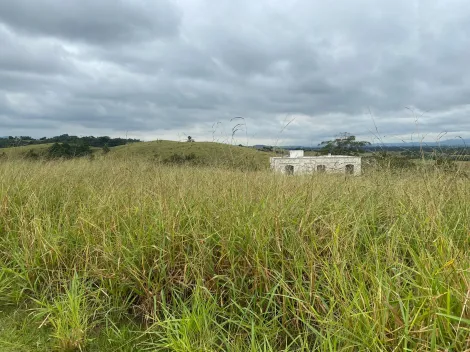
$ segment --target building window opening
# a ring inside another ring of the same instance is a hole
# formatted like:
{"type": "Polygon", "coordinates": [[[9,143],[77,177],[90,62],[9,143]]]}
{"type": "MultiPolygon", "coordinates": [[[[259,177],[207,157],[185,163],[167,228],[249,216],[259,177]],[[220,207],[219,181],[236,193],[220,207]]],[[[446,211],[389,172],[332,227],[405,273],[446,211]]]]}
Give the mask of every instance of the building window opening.
{"type": "Polygon", "coordinates": [[[322,172],[326,172],[326,166],[324,165],[317,165],[317,172],[324,173],[322,172]]]}
{"type": "Polygon", "coordinates": [[[285,168],[285,173],[288,175],[293,175],[294,173],[294,166],[292,165],[286,165],[285,168]]]}
{"type": "Polygon", "coordinates": [[[345,172],[346,170],[346,174],[354,174],[354,165],[350,164],[346,165],[345,172]]]}

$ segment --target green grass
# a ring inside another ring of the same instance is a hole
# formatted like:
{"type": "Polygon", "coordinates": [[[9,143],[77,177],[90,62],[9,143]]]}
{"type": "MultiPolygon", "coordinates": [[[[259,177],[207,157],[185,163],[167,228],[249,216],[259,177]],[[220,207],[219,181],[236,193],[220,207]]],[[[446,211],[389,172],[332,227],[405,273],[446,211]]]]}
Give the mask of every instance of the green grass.
{"type": "MultiPolygon", "coordinates": [[[[90,351],[465,351],[470,349],[470,190],[469,181],[455,174],[430,171],[398,173],[370,172],[360,178],[331,175],[286,177],[265,171],[241,171],[217,167],[170,167],[153,162],[146,157],[133,159],[133,148],[147,148],[146,143],[121,148],[123,155],[90,160],[35,162],[12,160],[0,161],[0,327],[0,351],[83,350],[90,351]]],[[[153,144],[149,144],[147,155],[154,155],[153,144]]]]}
{"type": "MultiPolygon", "coordinates": [[[[47,144],[42,144],[25,146],[5,148],[0,148],[0,154],[1,156],[4,152],[7,159],[14,160],[20,160],[28,158],[28,152],[32,152],[36,153],[40,157],[44,157],[47,153],[48,148],[52,147],[52,143],[45,143],[47,144]]],[[[101,148],[91,147],[91,149],[94,154],[98,154],[101,150],[101,148]]]]}
{"type": "Polygon", "coordinates": [[[274,153],[267,153],[248,147],[244,147],[212,142],[200,142],[194,143],[167,141],[148,142],[134,143],[113,148],[109,156],[120,159],[142,159],[154,161],[162,161],[172,156],[173,154],[184,155],[194,154],[196,158],[196,162],[203,165],[221,167],[225,166],[238,169],[243,168],[256,169],[267,168],[269,165],[269,156],[274,156],[274,153]]]}
{"type": "Polygon", "coordinates": [[[43,155],[52,144],[41,144],[39,145],[35,145],[16,147],[4,148],[0,148],[0,154],[5,153],[6,156],[11,159],[21,159],[25,157],[25,156],[29,151],[33,151],[40,155],[43,155]]]}
{"type": "MultiPolygon", "coordinates": [[[[161,141],[131,143],[131,144],[110,148],[110,153],[106,156],[111,159],[126,160],[130,161],[133,160],[148,161],[158,163],[164,161],[174,155],[186,156],[192,154],[196,157],[191,163],[200,166],[212,166],[236,169],[255,170],[267,169],[269,165],[269,156],[274,156],[276,154],[259,151],[253,148],[212,142],[201,142],[193,143],[169,141],[159,140],[161,141]]],[[[33,151],[42,156],[44,155],[51,144],[43,144],[30,146],[0,149],[0,154],[4,152],[9,160],[25,159],[28,152],[33,151]]],[[[102,156],[101,148],[92,148],[93,153],[97,156],[102,156]]]]}
{"type": "Polygon", "coordinates": [[[33,322],[25,311],[16,310],[11,307],[7,309],[3,306],[0,310],[0,350],[3,352],[28,352],[32,351],[37,352],[45,352],[50,351],[53,346],[48,335],[49,332],[46,328],[42,329],[38,329],[37,323],[33,322]]]}

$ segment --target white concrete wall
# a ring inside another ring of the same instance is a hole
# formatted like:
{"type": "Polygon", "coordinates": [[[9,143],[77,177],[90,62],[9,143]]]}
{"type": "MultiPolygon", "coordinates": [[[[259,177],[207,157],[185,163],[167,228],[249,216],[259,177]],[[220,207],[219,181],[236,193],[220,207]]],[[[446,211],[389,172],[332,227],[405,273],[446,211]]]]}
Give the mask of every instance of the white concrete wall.
{"type": "Polygon", "coordinates": [[[289,157],[292,158],[299,158],[304,157],[304,151],[302,150],[290,150],[289,153],[289,157]]]}
{"type": "Polygon", "coordinates": [[[325,165],[325,172],[330,173],[346,173],[346,165],[354,165],[354,175],[360,175],[362,171],[361,168],[361,157],[337,156],[322,156],[320,157],[301,157],[297,158],[277,157],[270,158],[271,163],[271,167],[275,172],[286,173],[286,166],[290,165],[294,166],[294,174],[305,174],[317,172],[317,165],[325,165]]]}

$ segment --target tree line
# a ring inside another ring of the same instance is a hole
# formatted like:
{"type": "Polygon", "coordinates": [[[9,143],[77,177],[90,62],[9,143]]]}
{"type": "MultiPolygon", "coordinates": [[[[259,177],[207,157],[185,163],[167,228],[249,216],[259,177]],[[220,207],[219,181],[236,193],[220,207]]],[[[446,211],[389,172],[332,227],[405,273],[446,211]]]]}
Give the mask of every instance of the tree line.
{"type": "Polygon", "coordinates": [[[141,141],[139,139],[121,138],[112,138],[108,136],[98,136],[100,137],[88,136],[81,137],[65,134],[62,135],[53,137],[44,137],[37,139],[30,136],[16,136],[0,137],[0,148],[6,148],[23,146],[44,144],[57,143],[65,143],[74,146],[86,146],[100,148],[108,147],[108,148],[141,141]]]}

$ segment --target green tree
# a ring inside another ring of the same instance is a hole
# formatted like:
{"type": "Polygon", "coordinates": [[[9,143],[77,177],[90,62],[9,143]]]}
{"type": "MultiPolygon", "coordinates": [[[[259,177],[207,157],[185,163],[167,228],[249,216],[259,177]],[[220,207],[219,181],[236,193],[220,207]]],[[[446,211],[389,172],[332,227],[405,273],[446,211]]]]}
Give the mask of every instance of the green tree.
{"type": "Polygon", "coordinates": [[[75,145],[71,145],[67,143],[57,143],[57,142],[47,149],[47,157],[52,159],[57,158],[64,158],[68,159],[76,157],[81,157],[90,155],[92,152],[89,146],[85,144],[75,145]]]}
{"type": "Polygon", "coordinates": [[[345,132],[340,134],[333,140],[328,141],[324,141],[319,144],[322,148],[320,149],[320,153],[324,155],[330,153],[334,155],[350,155],[355,156],[365,152],[364,147],[371,144],[370,142],[364,141],[357,141],[355,136],[349,133],[345,132]]]}

